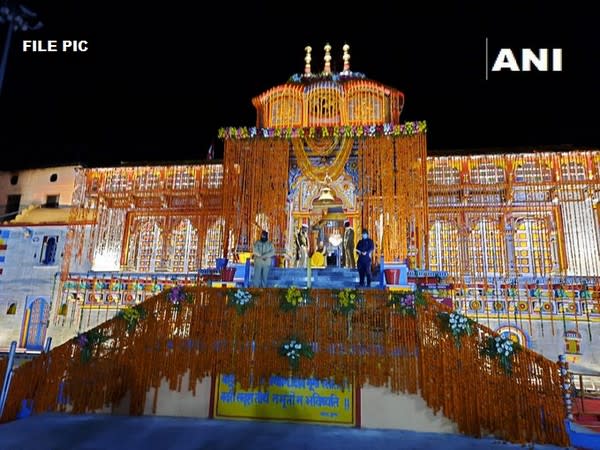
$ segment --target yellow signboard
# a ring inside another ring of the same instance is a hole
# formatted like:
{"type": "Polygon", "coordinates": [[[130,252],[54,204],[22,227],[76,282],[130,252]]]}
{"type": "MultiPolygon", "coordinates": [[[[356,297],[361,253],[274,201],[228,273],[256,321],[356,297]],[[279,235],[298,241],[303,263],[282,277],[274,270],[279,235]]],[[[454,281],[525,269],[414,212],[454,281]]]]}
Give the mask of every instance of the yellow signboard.
{"type": "Polygon", "coordinates": [[[339,425],[355,425],[354,400],[354,390],[351,384],[342,388],[330,380],[320,380],[313,378],[288,378],[276,376],[271,376],[267,387],[263,389],[242,390],[233,375],[220,375],[216,383],[214,403],[214,417],[219,418],[236,418],[278,420],[323,423],[329,423],[339,425]]]}

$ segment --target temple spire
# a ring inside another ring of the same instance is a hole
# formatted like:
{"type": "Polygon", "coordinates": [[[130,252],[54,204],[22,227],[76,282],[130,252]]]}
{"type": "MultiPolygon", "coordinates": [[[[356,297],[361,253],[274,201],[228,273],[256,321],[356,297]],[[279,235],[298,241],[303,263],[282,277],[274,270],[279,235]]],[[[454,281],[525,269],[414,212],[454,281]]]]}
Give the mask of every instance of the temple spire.
{"type": "Polygon", "coordinates": [[[311,57],[312,47],[308,46],[306,46],[304,50],[306,51],[306,55],[304,59],[305,63],[304,73],[306,77],[311,75],[311,57]]]}
{"type": "Polygon", "coordinates": [[[325,53],[324,59],[325,63],[324,70],[323,72],[326,74],[330,74],[331,72],[331,65],[330,63],[332,58],[330,54],[331,48],[332,48],[330,44],[328,42],[324,47],[325,53]]]}
{"type": "Polygon", "coordinates": [[[350,72],[350,55],[349,51],[350,47],[347,43],[343,47],[343,62],[344,60],[343,68],[343,72],[346,73],[350,72]]]}

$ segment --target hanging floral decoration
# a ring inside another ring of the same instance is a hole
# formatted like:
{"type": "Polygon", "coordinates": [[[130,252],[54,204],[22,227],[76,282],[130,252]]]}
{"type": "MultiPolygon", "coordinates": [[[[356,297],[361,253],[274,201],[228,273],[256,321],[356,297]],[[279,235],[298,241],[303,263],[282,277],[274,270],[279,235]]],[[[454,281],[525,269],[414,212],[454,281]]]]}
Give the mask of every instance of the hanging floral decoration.
{"type": "Polygon", "coordinates": [[[422,307],[426,305],[426,301],[421,290],[417,290],[415,291],[395,291],[391,293],[388,301],[387,306],[404,316],[409,316],[413,317],[416,316],[416,311],[417,307],[422,307]]]}
{"type": "Polygon", "coordinates": [[[80,356],[82,363],[87,363],[91,359],[94,348],[108,339],[101,330],[97,329],[92,329],[88,331],[83,333],[79,333],[75,339],[77,343],[81,350],[80,356]]]}
{"type": "Polygon", "coordinates": [[[255,304],[255,299],[253,295],[248,291],[244,289],[237,289],[228,291],[227,296],[227,305],[236,309],[236,310],[239,315],[243,315],[247,309],[255,304]]]}
{"type": "Polygon", "coordinates": [[[333,82],[345,81],[355,79],[365,79],[367,78],[365,74],[361,72],[346,72],[338,73],[323,72],[319,73],[303,74],[297,73],[293,74],[288,80],[289,83],[300,84],[306,84],[311,83],[315,81],[335,81],[333,82]]]}
{"type": "Polygon", "coordinates": [[[231,127],[220,128],[217,136],[221,139],[243,139],[266,138],[283,138],[287,139],[298,138],[348,137],[352,138],[357,137],[368,137],[391,136],[397,137],[404,136],[408,136],[426,132],[426,121],[414,121],[401,124],[365,125],[342,126],[328,127],[316,127],[296,128],[292,127],[282,128],[231,127]]]}
{"type": "Polygon", "coordinates": [[[362,301],[362,297],[358,291],[354,289],[347,288],[340,291],[337,295],[337,301],[336,310],[341,313],[346,314],[351,312],[355,310],[360,302],[362,301]]]}
{"type": "Polygon", "coordinates": [[[442,325],[443,330],[451,333],[454,338],[456,347],[460,349],[461,343],[461,337],[465,335],[471,335],[475,327],[475,322],[467,317],[457,312],[453,312],[449,313],[445,312],[438,313],[438,318],[442,325]]]}
{"type": "Polygon", "coordinates": [[[312,359],[314,355],[313,348],[309,345],[292,336],[279,347],[279,355],[287,357],[291,367],[294,370],[298,370],[301,357],[312,359]]]}
{"type": "Polygon", "coordinates": [[[136,305],[138,306],[128,307],[123,309],[119,311],[118,316],[122,318],[127,324],[127,331],[131,334],[135,330],[140,320],[144,320],[146,318],[147,314],[146,310],[140,305],[136,305]]]}
{"type": "Polygon", "coordinates": [[[287,312],[290,311],[295,311],[297,307],[309,304],[312,300],[307,289],[300,289],[294,286],[290,286],[280,298],[280,309],[287,312]]]}
{"type": "Polygon", "coordinates": [[[523,348],[517,343],[510,339],[500,336],[487,336],[483,343],[483,347],[481,351],[482,355],[490,356],[490,357],[498,359],[506,374],[510,375],[512,372],[512,359],[515,354],[523,348]]]}
{"type": "Polygon", "coordinates": [[[174,308],[178,310],[184,302],[189,303],[193,303],[193,298],[191,294],[185,291],[184,286],[179,285],[172,288],[171,290],[167,295],[167,300],[172,304],[174,308]]]}

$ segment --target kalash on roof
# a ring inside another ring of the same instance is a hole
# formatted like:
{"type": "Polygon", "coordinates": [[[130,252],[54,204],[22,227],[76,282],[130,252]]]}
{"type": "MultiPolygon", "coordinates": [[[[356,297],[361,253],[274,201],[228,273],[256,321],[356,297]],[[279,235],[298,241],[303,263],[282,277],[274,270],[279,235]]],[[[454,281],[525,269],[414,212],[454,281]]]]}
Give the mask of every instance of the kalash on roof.
{"type": "Polygon", "coordinates": [[[252,102],[257,110],[257,128],[267,129],[272,128],[339,127],[391,125],[400,125],[400,116],[404,103],[404,94],[397,90],[367,78],[363,73],[350,71],[350,45],[343,45],[343,71],[335,74],[331,69],[331,47],[328,43],[324,48],[324,68],[322,72],[313,73],[311,65],[313,49],[309,46],[305,47],[306,51],[304,73],[293,75],[286,83],[272,88],[254,98],[252,102]]]}

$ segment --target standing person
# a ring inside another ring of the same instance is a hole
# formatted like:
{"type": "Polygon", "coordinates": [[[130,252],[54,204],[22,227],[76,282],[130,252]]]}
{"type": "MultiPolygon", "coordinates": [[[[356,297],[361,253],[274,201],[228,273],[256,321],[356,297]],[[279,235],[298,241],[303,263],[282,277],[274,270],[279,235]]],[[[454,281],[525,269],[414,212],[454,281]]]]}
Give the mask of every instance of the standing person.
{"type": "Polygon", "coordinates": [[[261,238],[254,243],[253,248],[254,264],[253,287],[267,287],[268,274],[272,263],[272,259],[275,254],[274,246],[268,239],[268,231],[263,230],[261,234],[261,238]]]}
{"type": "Polygon", "coordinates": [[[350,222],[346,221],[344,224],[345,229],[343,239],[343,253],[344,267],[349,268],[355,268],[356,266],[354,254],[354,230],[350,226],[350,222]]]}
{"type": "Polygon", "coordinates": [[[358,260],[359,282],[360,286],[365,287],[365,277],[366,279],[366,287],[370,287],[372,278],[371,271],[372,257],[372,253],[374,250],[374,244],[373,240],[369,238],[368,231],[367,229],[362,229],[362,239],[357,242],[356,251],[358,254],[358,260]]]}
{"type": "Polygon", "coordinates": [[[296,235],[296,239],[297,263],[297,267],[307,267],[309,242],[308,237],[308,226],[304,223],[296,235]]]}

